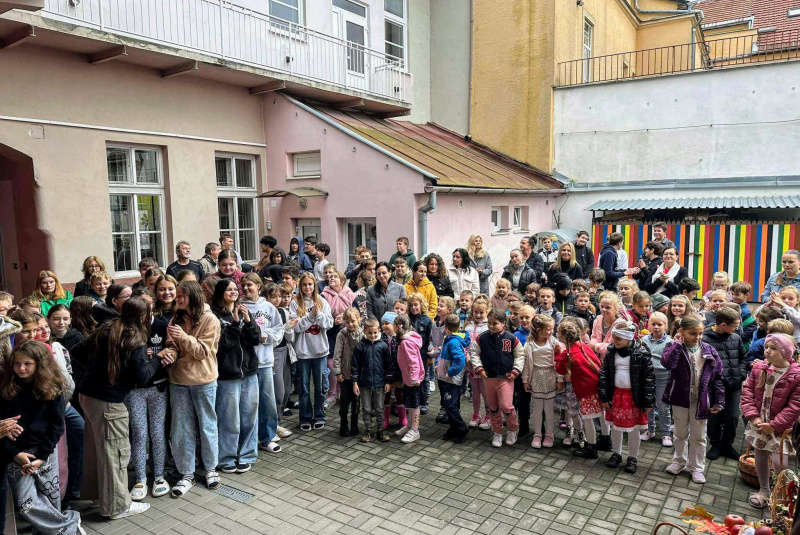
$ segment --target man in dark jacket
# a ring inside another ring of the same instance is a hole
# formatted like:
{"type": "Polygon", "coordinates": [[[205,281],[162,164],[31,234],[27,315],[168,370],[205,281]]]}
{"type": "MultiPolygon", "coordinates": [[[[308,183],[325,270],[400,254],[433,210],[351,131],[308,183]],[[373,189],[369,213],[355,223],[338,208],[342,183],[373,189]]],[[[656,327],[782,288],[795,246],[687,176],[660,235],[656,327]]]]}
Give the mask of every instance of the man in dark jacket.
{"type": "Polygon", "coordinates": [[[590,237],[588,231],[582,230],[578,232],[576,241],[574,243],[576,261],[581,268],[582,272],[584,275],[588,273],[589,269],[595,267],[595,256],[593,251],[588,244],[590,237]]]}
{"type": "Polygon", "coordinates": [[[600,253],[598,265],[604,271],[606,278],[602,286],[607,290],[615,290],[619,280],[626,275],[625,271],[618,268],[618,252],[621,247],[625,237],[620,233],[614,232],[608,236],[608,241],[603,247],[600,253]]]}
{"type": "Polygon", "coordinates": [[[718,459],[721,455],[738,461],[740,454],[733,446],[740,414],[740,400],[742,384],[746,378],[748,367],[746,353],[741,337],[736,332],[739,326],[741,311],[736,303],[725,303],[717,311],[716,324],[709,327],[703,334],[702,341],[715,348],[723,364],[723,384],[725,391],[724,410],[710,416],[708,424],[708,435],[711,446],[706,456],[710,460],[718,459]]]}
{"type": "Polygon", "coordinates": [[[643,288],[645,284],[650,283],[659,266],[664,262],[661,257],[662,249],[660,244],[654,241],[650,241],[645,244],[643,256],[639,260],[639,264],[640,271],[635,278],[639,287],[643,288]]]}
{"type": "Polygon", "coordinates": [[[542,282],[544,270],[544,261],[542,257],[533,251],[533,249],[537,242],[535,236],[526,236],[520,239],[520,249],[527,264],[534,272],[533,282],[542,282]]]}

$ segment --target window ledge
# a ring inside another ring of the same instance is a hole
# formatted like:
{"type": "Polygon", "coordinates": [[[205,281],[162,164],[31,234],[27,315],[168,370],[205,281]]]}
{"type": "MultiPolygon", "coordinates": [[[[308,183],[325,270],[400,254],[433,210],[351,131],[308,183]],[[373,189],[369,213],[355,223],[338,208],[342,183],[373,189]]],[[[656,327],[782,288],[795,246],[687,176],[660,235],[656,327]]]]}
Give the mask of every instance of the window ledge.
{"type": "Polygon", "coordinates": [[[495,231],[491,232],[491,236],[500,236],[509,235],[509,231],[507,230],[497,230],[499,231],[495,231]]]}
{"type": "Polygon", "coordinates": [[[530,230],[528,229],[516,229],[512,232],[515,234],[530,234],[530,230]]]}
{"type": "Polygon", "coordinates": [[[321,179],[321,175],[309,175],[305,176],[286,176],[285,179],[288,180],[293,180],[314,179],[321,179]]]}

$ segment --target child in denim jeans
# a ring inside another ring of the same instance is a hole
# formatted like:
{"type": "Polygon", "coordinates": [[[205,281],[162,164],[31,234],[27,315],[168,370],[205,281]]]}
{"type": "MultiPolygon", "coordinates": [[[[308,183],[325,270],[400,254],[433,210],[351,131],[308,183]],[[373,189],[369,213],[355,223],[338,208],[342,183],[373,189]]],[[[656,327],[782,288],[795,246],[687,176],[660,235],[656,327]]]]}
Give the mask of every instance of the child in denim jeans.
{"type": "Polygon", "coordinates": [[[389,365],[390,355],[388,345],[381,340],[381,334],[378,320],[371,318],[364,322],[364,337],[358,344],[353,352],[351,364],[351,374],[354,394],[360,398],[364,428],[361,441],[367,443],[372,441],[372,417],[373,409],[376,415],[377,437],[379,442],[385,442],[390,440],[388,435],[384,432],[383,427],[384,413],[380,410],[383,403],[384,394],[390,392],[390,386],[387,382],[386,373],[389,365]]]}
{"type": "MultiPolygon", "coordinates": [[[[664,350],[673,340],[666,332],[668,321],[667,317],[658,311],[650,316],[648,324],[649,334],[640,337],[643,344],[650,350],[655,376],[656,407],[661,431],[662,447],[673,447],[673,442],[670,434],[671,420],[671,407],[662,401],[665,389],[670,377],[670,371],[662,366],[660,360],[664,350]]],[[[655,436],[656,426],[655,411],[651,411],[648,416],[648,429],[643,432],[640,437],[642,441],[648,441],[655,436]]]]}

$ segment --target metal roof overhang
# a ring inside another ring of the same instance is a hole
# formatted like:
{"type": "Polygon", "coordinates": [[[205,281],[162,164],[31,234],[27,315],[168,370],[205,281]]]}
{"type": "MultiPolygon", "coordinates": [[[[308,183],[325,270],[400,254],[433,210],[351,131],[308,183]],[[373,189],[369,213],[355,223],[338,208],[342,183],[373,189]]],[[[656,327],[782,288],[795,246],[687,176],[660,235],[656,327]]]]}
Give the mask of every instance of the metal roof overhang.
{"type": "Polygon", "coordinates": [[[324,197],[328,197],[328,192],[315,188],[305,187],[307,188],[297,188],[285,190],[271,190],[257,196],[257,198],[265,198],[284,197],[289,195],[293,195],[299,198],[324,197]]]}
{"type": "Polygon", "coordinates": [[[764,197],[758,196],[707,198],[678,198],[656,199],[610,200],[597,201],[584,210],[588,211],[653,210],[676,209],[745,209],[768,208],[774,209],[789,208],[800,208],[800,195],[787,195],[764,197]]]}

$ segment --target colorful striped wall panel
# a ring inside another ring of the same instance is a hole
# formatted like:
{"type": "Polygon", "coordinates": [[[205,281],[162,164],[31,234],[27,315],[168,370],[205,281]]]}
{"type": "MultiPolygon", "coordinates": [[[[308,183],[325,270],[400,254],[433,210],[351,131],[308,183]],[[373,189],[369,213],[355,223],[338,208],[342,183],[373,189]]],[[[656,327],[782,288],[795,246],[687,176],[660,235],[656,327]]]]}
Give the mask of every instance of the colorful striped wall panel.
{"type": "MultiPolygon", "coordinates": [[[[745,280],[753,286],[752,300],[757,300],[771,274],[781,270],[781,256],[787,249],[800,249],[800,234],[797,222],[765,222],[761,223],[741,222],[743,223],[707,224],[668,223],[667,235],[677,246],[680,265],[687,267],[690,276],[699,282],[704,291],[710,288],[713,273],[717,271],[728,271],[732,281],[745,280]]],[[[636,265],[646,243],[652,235],[652,222],[617,222],[613,224],[595,223],[593,227],[593,248],[598,253],[610,233],[619,232],[625,236],[624,249],[628,252],[630,266],[636,265]]]]}

